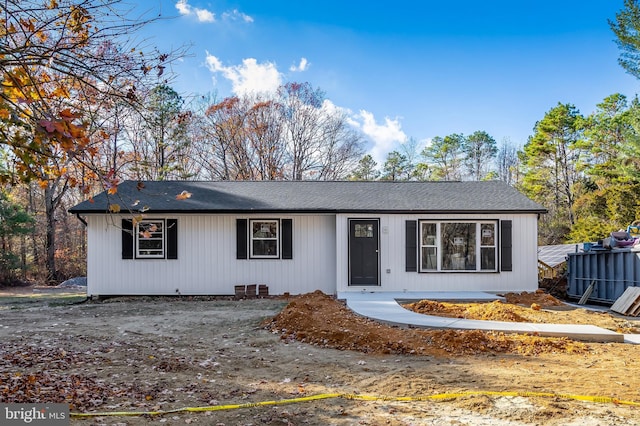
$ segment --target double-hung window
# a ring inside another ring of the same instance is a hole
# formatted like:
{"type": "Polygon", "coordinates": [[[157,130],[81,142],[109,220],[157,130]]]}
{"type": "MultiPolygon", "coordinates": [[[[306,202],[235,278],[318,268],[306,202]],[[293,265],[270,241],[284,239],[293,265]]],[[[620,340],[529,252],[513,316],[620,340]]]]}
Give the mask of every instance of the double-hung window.
{"type": "Polygon", "coordinates": [[[165,256],[166,243],[165,238],[165,221],[163,220],[153,219],[155,220],[142,220],[136,224],[136,258],[164,258],[165,256]]]}
{"type": "Polygon", "coordinates": [[[496,239],[497,221],[420,221],[419,233],[420,249],[420,272],[434,272],[438,271],[447,272],[493,272],[497,270],[497,248],[496,239]]]}
{"type": "Polygon", "coordinates": [[[250,242],[251,258],[278,258],[279,254],[278,250],[279,244],[279,220],[250,220],[250,242]]]}

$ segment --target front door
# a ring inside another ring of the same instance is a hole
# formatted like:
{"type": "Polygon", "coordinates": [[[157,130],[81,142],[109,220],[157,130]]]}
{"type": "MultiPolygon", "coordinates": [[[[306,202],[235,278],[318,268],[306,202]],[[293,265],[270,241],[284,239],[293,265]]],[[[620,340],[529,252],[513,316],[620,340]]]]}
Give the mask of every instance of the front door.
{"type": "Polygon", "coordinates": [[[349,285],[364,285],[375,286],[379,285],[379,219],[351,219],[349,222],[349,285]]]}

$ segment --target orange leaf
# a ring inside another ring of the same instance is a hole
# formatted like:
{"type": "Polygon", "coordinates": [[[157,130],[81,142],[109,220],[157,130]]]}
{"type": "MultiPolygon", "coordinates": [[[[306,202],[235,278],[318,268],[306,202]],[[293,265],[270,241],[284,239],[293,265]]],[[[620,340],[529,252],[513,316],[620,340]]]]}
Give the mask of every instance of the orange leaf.
{"type": "Polygon", "coordinates": [[[59,112],[59,116],[63,119],[69,121],[80,117],[79,114],[74,114],[71,110],[67,108],[59,112]]]}
{"type": "Polygon", "coordinates": [[[133,226],[135,226],[140,223],[143,219],[143,216],[141,215],[137,215],[139,216],[135,216],[132,218],[132,222],[133,226]]]}
{"type": "Polygon", "coordinates": [[[119,213],[121,210],[121,208],[119,204],[110,204],[109,207],[109,211],[112,213],[119,213]]]}
{"type": "Polygon", "coordinates": [[[185,190],[183,190],[180,194],[176,195],[176,200],[184,200],[190,198],[192,194],[189,192],[185,190]]]}

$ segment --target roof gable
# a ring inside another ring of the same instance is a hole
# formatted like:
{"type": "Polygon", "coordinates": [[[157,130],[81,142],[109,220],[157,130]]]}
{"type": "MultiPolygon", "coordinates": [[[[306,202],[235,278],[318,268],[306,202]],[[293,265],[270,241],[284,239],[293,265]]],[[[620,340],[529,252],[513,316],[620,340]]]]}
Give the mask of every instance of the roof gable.
{"type": "Polygon", "coordinates": [[[104,192],[71,208],[70,213],[84,214],[108,212],[110,204],[118,204],[122,211],[157,213],[214,213],[269,212],[316,212],[320,213],[363,212],[485,213],[494,212],[545,213],[544,207],[532,201],[512,187],[500,181],[438,182],[360,181],[217,181],[213,182],[195,181],[125,181],[118,186],[118,192],[113,196],[104,192]],[[175,197],[184,191],[191,194],[189,198],[180,200],[175,197]]]}

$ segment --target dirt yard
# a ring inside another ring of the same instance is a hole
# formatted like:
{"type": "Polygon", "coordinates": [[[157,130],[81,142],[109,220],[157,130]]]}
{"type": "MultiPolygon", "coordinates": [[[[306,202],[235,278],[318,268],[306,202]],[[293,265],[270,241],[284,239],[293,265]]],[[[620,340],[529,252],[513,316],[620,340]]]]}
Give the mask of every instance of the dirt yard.
{"type": "MultiPolygon", "coordinates": [[[[187,425],[581,425],[640,425],[640,346],[625,344],[594,344],[567,340],[474,331],[426,330],[392,328],[354,315],[341,303],[318,292],[289,300],[269,299],[232,301],[201,298],[122,298],[75,304],[83,298],[58,292],[38,297],[0,293],[0,402],[70,402],[73,412],[142,412],[282,400],[330,393],[388,397],[420,397],[462,392],[469,394],[421,401],[357,400],[340,397],[312,401],[205,412],[179,412],[161,415],[73,418],[73,425],[187,425]],[[578,401],[568,395],[605,397],[604,402],[578,401]],[[549,393],[563,396],[531,396],[527,393],[549,393]]],[[[508,303],[454,305],[423,302],[411,308],[432,314],[492,319],[589,323],[628,333],[637,331],[638,323],[623,317],[572,308],[544,295],[512,295],[508,303]]]]}

